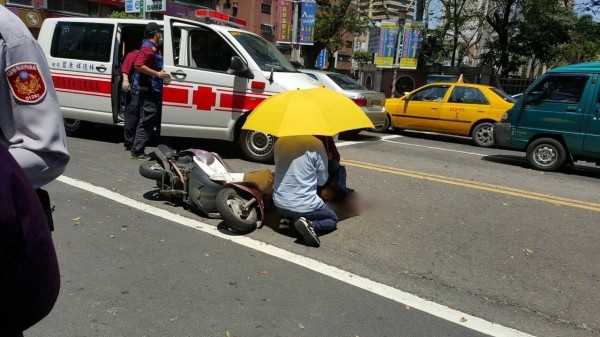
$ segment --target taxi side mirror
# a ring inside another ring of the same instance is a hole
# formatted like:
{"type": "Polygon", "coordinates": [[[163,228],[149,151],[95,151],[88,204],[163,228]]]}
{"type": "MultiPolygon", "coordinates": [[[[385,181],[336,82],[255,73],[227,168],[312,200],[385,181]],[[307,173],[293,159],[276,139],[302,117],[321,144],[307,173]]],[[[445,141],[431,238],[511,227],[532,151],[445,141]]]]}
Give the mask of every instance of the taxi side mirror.
{"type": "Polygon", "coordinates": [[[254,79],[254,75],[251,70],[250,70],[239,56],[232,56],[230,60],[230,65],[228,70],[227,71],[228,74],[230,74],[250,79],[254,79]]]}

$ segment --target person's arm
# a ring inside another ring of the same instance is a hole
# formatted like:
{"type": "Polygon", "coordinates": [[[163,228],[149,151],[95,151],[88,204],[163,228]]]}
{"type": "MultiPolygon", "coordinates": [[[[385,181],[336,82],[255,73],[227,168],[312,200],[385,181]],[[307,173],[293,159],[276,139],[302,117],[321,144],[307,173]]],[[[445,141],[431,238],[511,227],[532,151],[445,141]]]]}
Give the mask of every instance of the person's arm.
{"type": "Polygon", "coordinates": [[[159,78],[163,80],[170,79],[170,75],[164,70],[158,71],[152,69],[146,65],[146,59],[150,56],[154,55],[148,55],[144,50],[140,50],[137,58],[134,64],[135,69],[141,73],[150,76],[159,78]]]}
{"type": "Polygon", "coordinates": [[[324,147],[321,146],[317,151],[317,155],[315,161],[315,165],[317,177],[317,186],[321,186],[325,185],[328,179],[327,153],[325,151],[324,147]]]}
{"type": "Polygon", "coordinates": [[[7,143],[9,151],[26,173],[35,188],[41,187],[63,174],[70,157],[67,148],[65,131],[60,107],[46,59],[40,46],[22,22],[14,20],[14,25],[4,25],[1,34],[4,40],[0,40],[0,67],[4,73],[0,77],[0,106],[5,111],[0,111],[0,128],[6,142],[0,137],[0,143],[7,143]],[[25,85],[35,92],[28,95],[19,94],[19,85],[25,85]]]}
{"type": "Polygon", "coordinates": [[[122,90],[125,92],[129,92],[130,90],[130,86],[129,77],[127,73],[123,72],[122,75],[122,90]]]}

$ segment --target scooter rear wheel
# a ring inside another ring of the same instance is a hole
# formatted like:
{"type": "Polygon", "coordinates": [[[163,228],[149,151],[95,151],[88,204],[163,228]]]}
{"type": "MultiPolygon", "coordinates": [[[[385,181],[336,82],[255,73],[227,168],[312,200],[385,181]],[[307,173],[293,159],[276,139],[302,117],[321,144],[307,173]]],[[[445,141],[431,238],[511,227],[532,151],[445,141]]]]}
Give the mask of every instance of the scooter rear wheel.
{"type": "Polygon", "coordinates": [[[251,232],[257,228],[258,214],[255,206],[245,211],[242,206],[250,200],[239,195],[237,190],[233,188],[224,188],[217,193],[216,200],[216,207],[225,223],[230,227],[235,230],[242,233],[247,233],[251,232]]]}
{"type": "Polygon", "coordinates": [[[149,160],[144,162],[139,166],[139,173],[144,177],[153,180],[161,180],[164,173],[164,169],[162,165],[154,159],[149,160]]]}

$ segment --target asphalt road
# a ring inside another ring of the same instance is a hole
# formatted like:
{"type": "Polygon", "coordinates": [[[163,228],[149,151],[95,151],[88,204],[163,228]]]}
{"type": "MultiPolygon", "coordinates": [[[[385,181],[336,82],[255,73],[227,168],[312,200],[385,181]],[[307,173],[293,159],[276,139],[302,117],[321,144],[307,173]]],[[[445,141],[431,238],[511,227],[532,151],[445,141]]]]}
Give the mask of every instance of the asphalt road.
{"type": "MultiPolygon", "coordinates": [[[[554,174],[530,170],[522,153],[475,147],[465,138],[411,132],[363,135],[338,144],[348,172],[348,183],[376,206],[368,212],[341,222],[337,231],[322,237],[321,249],[309,248],[267,226],[245,236],[234,236],[217,220],[203,217],[155,196],[153,183],[137,174],[139,162],[130,160],[120,143],[119,128],[95,127],[91,137],[68,139],[73,160],[62,178],[48,186],[56,206],[54,237],[61,265],[62,289],[58,304],[48,318],[26,332],[26,336],[476,336],[488,334],[498,336],[600,336],[600,265],[596,260],[599,255],[600,169],[589,165],[577,166],[554,174]]],[[[225,142],[184,140],[178,147],[198,147],[220,153],[235,170],[246,171],[267,166],[240,160],[236,146],[225,142]]]]}

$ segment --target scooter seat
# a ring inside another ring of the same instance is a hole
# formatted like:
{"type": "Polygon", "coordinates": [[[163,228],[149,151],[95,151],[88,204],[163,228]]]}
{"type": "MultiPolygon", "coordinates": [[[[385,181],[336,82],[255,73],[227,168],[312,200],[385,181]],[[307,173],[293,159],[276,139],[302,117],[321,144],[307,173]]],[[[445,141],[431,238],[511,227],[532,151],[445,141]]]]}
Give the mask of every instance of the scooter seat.
{"type": "Polygon", "coordinates": [[[189,149],[185,151],[187,152],[191,152],[195,156],[199,158],[201,162],[205,163],[207,165],[211,165],[215,160],[215,159],[214,155],[210,152],[198,149],[189,149]]]}

